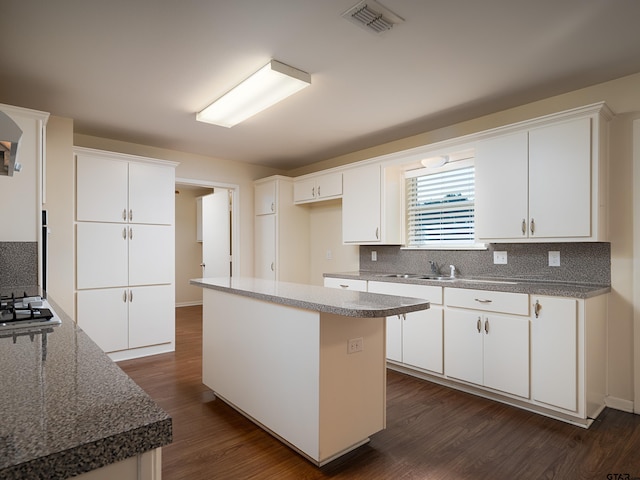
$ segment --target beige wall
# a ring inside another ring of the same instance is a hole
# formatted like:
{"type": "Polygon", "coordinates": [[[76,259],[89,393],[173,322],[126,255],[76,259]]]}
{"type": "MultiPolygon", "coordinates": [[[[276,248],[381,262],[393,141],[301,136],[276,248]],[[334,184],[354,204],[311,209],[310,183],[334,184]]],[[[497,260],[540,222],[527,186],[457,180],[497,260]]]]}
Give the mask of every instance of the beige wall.
{"type": "Polygon", "coordinates": [[[47,291],[63,310],[70,315],[75,316],[74,286],[74,276],[75,266],[74,245],[75,239],[73,222],[75,210],[73,193],[75,187],[73,161],[73,119],[51,116],[47,125],[46,157],[47,161],[46,184],[46,203],[42,206],[48,211],[49,241],[48,267],[49,271],[47,291]]]}
{"type": "MultiPolygon", "coordinates": [[[[617,116],[611,124],[610,157],[610,186],[611,196],[609,204],[610,234],[612,257],[612,292],[609,303],[608,355],[608,388],[611,403],[625,409],[630,409],[633,401],[634,382],[633,363],[633,291],[632,272],[633,259],[632,200],[632,164],[631,131],[632,119],[640,116],[640,73],[590,87],[429,132],[311,165],[288,173],[293,176],[309,173],[374,157],[454,138],[564,110],[605,100],[617,116]]],[[[317,238],[312,235],[311,250],[311,283],[320,283],[322,271],[352,271],[359,264],[357,251],[345,250],[340,257],[330,261],[325,260],[326,247],[339,238],[341,226],[340,219],[341,204],[336,203],[311,211],[311,230],[317,234],[317,238]]]]}

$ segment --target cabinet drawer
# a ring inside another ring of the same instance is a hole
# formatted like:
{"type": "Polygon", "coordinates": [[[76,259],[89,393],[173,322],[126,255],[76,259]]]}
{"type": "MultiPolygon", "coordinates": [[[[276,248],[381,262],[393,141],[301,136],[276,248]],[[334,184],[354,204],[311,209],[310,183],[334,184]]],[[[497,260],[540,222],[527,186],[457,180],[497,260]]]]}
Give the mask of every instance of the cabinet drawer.
{"type": "Polygon", "coordinates": [[[522,315],[529,315],[529,296],[526,294],[481,290],[450,288],[445,288],[444,296],[446,306],[472,309],[477,310],[522,315]]]}
{"type": "Polygon", "coordinates": [[[367,280],[350,279],[340,278],[334,278],[328,277],[324,279],[324,285],[325,287],[346,289],[350,290],[366,292],[367,290],[367,280]]]}
{"type": "Polygon", "coordinates": [[[422,285],[373,281],[368,281],[368,292],[392,295],[425,299],[434,304],[442,304],[442,287],[422,285]]]}

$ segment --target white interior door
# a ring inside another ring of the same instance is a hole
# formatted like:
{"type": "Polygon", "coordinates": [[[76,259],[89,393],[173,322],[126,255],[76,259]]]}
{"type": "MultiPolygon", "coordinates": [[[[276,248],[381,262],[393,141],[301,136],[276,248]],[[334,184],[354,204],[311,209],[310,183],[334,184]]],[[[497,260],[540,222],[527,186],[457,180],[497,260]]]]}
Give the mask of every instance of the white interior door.
{"type": "Polygon", "coordinates": [[[214,193],[202,197],[202,236],[203,266],[203,277],[231,276],[231,236],[229,190],[215,187],[214,193]]]}

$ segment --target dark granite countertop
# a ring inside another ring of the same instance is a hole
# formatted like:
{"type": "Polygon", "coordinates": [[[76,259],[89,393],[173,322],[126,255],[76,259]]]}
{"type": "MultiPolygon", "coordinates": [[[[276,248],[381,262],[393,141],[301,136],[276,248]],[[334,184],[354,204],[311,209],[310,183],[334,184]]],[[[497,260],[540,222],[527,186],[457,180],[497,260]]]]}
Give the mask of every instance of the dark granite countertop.
{"type": "Polygon", "coordinates": [[[354,279],[389,282],[440,286],[445,287],[463,288],[485,290],[553,296],[569,297],[583,299],[605,294],[611,291],[610,285],[588,284],[546,281],[542,279],[487,277],[476,277],[466,278],[462,277],[454,279],[445,278],[441,280],[423,279],[412,276],[405,278],[393,277],[391,273],[358,271],[358,272],[325,273],[324,277],[354,279]]]}
{"type": "Polygon", "coordinates": [[[0,479],[65,479],[164,446],[172,441],[172,422],[170,417],[127,375],[67,316],[49,299],[51,305],[62,320],[61,324],[42,331],[36,331],[33,336],[25,335],[14,337],[6,330],[0,332],[0,403],[3,411],[0,426],[0,479]]]}
{"type": "Polygon", "coordinates": [[[429,302],[423,299],[332,289],[310,285],[276,281],[246,277],[235,278],[220,277],[195,279],[189,282],[194,285],[290,306],[305,309],[351,317],[364,317],[369,318],[390,316],[429,308],[429,302]]]}

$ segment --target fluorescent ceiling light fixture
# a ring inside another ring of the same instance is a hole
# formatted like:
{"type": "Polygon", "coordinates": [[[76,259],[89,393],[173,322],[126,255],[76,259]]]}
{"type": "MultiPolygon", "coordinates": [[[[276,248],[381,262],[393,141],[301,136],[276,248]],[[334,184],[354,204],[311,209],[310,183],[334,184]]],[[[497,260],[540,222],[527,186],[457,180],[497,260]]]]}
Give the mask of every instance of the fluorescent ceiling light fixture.
{"type": "Polygon", "coordinates": [[[270,62],[196,115],[198,121],[204,122],[226,127],[231,127],[239,123],[310,85],[311,81],[311,75],[272,59],[270,62]]]}

